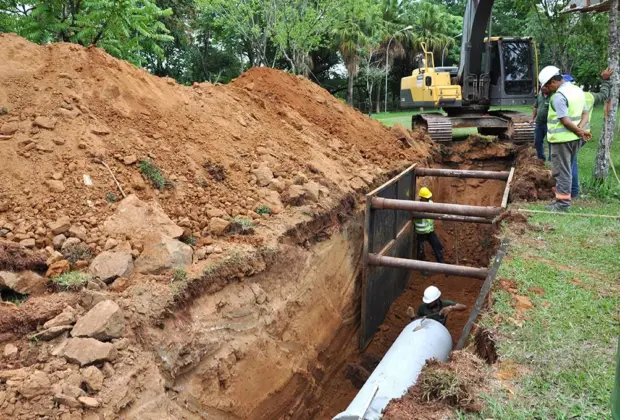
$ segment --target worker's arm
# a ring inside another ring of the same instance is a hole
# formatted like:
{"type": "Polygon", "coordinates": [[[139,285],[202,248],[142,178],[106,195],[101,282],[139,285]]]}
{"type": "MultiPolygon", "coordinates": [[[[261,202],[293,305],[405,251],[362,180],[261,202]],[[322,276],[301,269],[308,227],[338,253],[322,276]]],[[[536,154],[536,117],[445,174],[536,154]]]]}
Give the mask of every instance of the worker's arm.
{"type": "Polygon", "coordinates": [[[590,112],[586,110],[584,110],[582,114],[581,119],[578,125],[579,128],[583,128],[589,121],[590,117],[590,112]]]}
{"type": "Polygon", "coordinates": [[[454,305],[448,306],[444,308],[440,311],[441,315],[445,316],[454,311],[460,312],[461,311],[465,311],[467,308],[467,306],[463,304],[457,303],[454,305]]]}
{"type": "MultiPolygon", "coordinates": [[[[566,128],[581,138],[585,140],[590,140],[592,137],[591,133],[584,130],[577,125],[573,121],[572,123],[571,119],[567,116],[559,119],[564,126],[566,128]]],[[[582,121],[584,117],[582,112],[582,121]]],[[[581,124],[581,120],[580,122],[579,124],[581,124]]]]}
{"type": "Polygon", "coordinates": [[[537,95],[536,99],[536,103],[535,101],[533,108],[533,113],[532,118],[530,122],[531,125],[534,125],[536,120],[537,114],[538,104],[539,98],[537,95]]]}
{"type": "Polygon", "coordinates": [[[610,79],[613,72],[611,68],[607,68],[601,73],[601,77],[603,81],[600,88],[598,93],[589,92],[594,96],[594,105],[599,105],[609,100],[611,92],[611,83],[610,79]]]}

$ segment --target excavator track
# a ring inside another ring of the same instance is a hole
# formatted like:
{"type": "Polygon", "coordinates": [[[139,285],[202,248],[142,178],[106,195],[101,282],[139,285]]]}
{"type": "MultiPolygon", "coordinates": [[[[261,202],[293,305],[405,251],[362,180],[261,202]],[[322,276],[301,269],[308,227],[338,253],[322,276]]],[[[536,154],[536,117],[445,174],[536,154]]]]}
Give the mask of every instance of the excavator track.
{"type": "Polygon", "coordinates": [[[523,113],[511,111],[494,111],[487,114],[473,114],[451,117],[433,113],[416,115],[412,117],[412,129],[421,129],[427,132],[435,142],[448,142],[452,141],[452,129],[454,126],[459,127],[475,127],[479,129],[482,134],[497,135],[502,139],[518,143],[533,142],[534,138],[534,127],[529,123],[530,116],[523,113]]]}
{"type": "Polygon", "coordinates": [[[412,116],[412,129],[421,129],[427,132],[435,142],[448,142],[452,141],[452,123],[449,117],[444,116],[440,114],[421,114],[412,116]]]}

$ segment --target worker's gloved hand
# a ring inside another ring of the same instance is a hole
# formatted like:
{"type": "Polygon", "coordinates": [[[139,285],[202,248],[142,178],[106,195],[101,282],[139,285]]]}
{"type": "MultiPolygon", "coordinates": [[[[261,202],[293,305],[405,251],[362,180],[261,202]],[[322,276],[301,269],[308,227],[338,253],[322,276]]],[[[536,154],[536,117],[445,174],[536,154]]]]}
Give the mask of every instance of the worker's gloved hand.
{"type": "Polygon", "coordinates": [[[609,80],[612,74],[613,74],[613,70],[609,67],[608,66],[601,74],[601,78],[604,80],[609,80]]]}
{"type": "Polygon", "coordinates": [[[447,316],[451,311],[452,309],[453,308],[449,306],[444,308],[440,311],[440,314],[443,316],[447,316]]]}
{"type": "Polygon", "coordinates": [[[412,320],[416,317],[416,312],[413,307],[408,307],[406,313],[408,317],[412,320]]]}

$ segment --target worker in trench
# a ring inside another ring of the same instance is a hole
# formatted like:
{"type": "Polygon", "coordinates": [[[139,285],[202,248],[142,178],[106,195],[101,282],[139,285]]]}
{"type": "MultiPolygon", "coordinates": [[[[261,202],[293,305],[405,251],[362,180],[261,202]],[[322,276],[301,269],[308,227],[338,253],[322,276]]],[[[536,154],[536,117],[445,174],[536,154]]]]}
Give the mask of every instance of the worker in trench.
{"type": "Polygon", "coordinates": [[[445,326],[447,321],[447,318],[450,313],[455,311],[458,312],[465,311],[468,306],[448,300],[441,299],[441,291],[435,286],[430,286],[425,289],[423,298],[422,299],[423,303],[418,308],[417,312],[410,307],[408,308],[407,313],[411,320],[418,318],[429,318],[439,322],[445,326]]]}
{"type": "MultiPolygon", "coordinates": [[[[443,254],[443,246],[441,243],[439,238],[434,229],[434,221],[431,219],[415,219],[415,227],[417,247],[417,259],[423,261],[425,260],[425,253],[424,248],[426,242],[429,242],[438,263],[444,263],[443,254]]],[[[426,187],[422,187],[419,192],[420,201],[425,202],[432,202],[432,192],[426,187]]]]}

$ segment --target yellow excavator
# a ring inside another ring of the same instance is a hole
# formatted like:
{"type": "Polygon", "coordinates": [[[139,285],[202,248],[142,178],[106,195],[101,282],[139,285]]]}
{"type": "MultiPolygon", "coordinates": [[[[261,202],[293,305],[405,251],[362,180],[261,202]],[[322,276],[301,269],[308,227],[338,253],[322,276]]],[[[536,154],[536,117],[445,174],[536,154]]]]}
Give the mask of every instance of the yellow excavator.
{"type": "Polygon", "coordinates": [[[516,142],[534,141],[534,128],[529,124],[530,114],[513,111],[489,111],[491,106],[525,105],[534,104],[537,91],[537,80],[538,68],[536,46],[531,37],[490,37],[493,0],[468,0],[464,18],[460,60],[459,67],[435,67],[433,54],[423,44],[424,62],[422,67],[413,71],[411,76],[401,79],[400,108],[439,108],[445,112],[423,113],[412,117],[412,129],[420,128],[427,131],[434,141],[447,142],[452,140],[452,128],[476,127],[481,135],[495,135],[516,142]]]}

